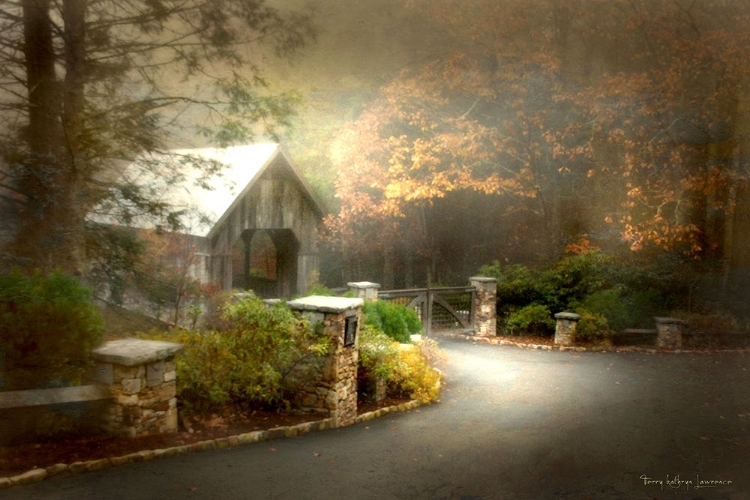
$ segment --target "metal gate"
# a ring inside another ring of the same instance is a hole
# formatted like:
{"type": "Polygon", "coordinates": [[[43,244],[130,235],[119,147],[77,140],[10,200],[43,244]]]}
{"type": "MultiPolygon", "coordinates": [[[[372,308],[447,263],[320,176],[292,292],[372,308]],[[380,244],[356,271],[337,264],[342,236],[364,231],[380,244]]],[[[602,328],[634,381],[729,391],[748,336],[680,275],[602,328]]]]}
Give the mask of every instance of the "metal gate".
{"type": "Polygon", "coordinates": [[[398,303],[415,310],[422,323],[424,334],[428,336],[435,332],[452,333],[474,333],[476,287],[468,287],[453,287],[379,291],[378,298],[398,303]]]}

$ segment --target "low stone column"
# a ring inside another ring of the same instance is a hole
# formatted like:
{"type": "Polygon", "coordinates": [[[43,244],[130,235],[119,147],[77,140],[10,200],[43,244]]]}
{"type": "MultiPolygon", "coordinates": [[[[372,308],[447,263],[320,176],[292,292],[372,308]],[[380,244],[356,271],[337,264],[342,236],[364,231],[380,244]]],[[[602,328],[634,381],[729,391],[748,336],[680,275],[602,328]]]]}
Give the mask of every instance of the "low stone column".
{"type": "Polygon", "coordinates": [[[318,377],[311,386],[300,392],[298,404],[304,409],[313,410],[323,410],[333,419],[337,427],[353,424],[357,416],[357,376],[359,324],[363,299],[319,296],[309,296],[292,301],[287,304],[292,310],[307,314],[313,324],[322,324],[323,330],[333,340],[333,349],[318,377]]]}
{"type": "Polygon", "coordinates": [[[119,436],[133,437],[174,432],[178,430],[176,387],[175,354],[182,349],[182,345],[169,342],[134,339],[123,339],[106,343],[92,352],[97,363],[97,381],[109,386],[113,401],[105,418],[105,430],[119,436]]]}
{"type": "Polygon", "coordinates": [[[555,314],[556,324],[554,342],[556,345],[567,346],[571,346],[574,344],[574,340],[577,323],[580,319],[580,315],[568,312],[563,312],[555,314]]]}
{"type": "Polygon", "coordinates": [[[362,282],[351,282],[347,283],[347,285],[351,291],[355,293],[356,297],[361,298],[367,300],[378,300],[378,291],[381,286],[380,284],[371,282],[364,281],[362,282]]]}
{"type": "Polygon", "coordinates": [[[656,317],[655,319],[657,330],[657,337],[656,342],[657,346],[662,347],[676,349],[682,348],[682,336],[685,330],[686,325],[685,321],[674,318],[662,317],[656,317]]]}
{"type": "Polygon", "coordinates": [[[492,337],[497,336],[496,329],[497,280],[495,278],[483,277],[473,277],[469,279],[471,285],[477,289],[474,295],[474,322],[475,336],[492,337]]]}

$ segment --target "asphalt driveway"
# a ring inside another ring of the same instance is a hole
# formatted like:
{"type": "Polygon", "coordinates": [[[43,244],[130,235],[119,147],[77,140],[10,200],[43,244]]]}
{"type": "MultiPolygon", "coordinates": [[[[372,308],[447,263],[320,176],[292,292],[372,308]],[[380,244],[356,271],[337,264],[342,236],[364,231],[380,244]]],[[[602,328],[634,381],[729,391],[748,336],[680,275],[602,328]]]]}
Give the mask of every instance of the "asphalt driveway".
{"type": "Polygon", "coordinates": [[[0,498],[19,499],[379,499],[687,499],[750,499],[750,376],[747,353],[684,354],[590,353],[539,351],[447,340],[441,343],[450,356],[444,368],[449,378],[441,402],[406,414],[391,416],[346,428],[225,450],[206,452],[132,464],[99,472],[60,478],[1,492],[0,498]]]}

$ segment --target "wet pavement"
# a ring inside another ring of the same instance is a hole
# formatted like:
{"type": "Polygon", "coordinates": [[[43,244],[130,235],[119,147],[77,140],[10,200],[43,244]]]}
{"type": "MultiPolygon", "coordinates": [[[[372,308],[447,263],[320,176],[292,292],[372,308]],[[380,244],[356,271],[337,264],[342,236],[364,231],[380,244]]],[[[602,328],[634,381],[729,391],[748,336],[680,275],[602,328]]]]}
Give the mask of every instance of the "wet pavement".
{"type": "Polygon", "coordinates": [[[747,353],[673,354],[560,352],[531,350],[445,339],[441,343],[449,358],[443,367],[448,379],[440,403],[345,428],[225,450],[210,451],[139,463],[75,476],[57,477],[36,484],[0,491],[0,499],[333,499],[582,499],[685,499],[750,499],[750,376],[747,353]]]}

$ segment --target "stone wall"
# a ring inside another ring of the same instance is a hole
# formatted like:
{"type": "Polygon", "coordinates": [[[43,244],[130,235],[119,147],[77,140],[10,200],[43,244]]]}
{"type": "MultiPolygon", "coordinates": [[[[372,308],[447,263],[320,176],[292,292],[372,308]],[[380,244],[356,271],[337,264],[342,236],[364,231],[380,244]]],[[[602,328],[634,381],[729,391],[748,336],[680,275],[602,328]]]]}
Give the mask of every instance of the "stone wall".
{"type": "Polygon", "coordinates": [[[112,403],[107,410],[103,427],[112,434],[129,437],[175,432],[178,427],[176,389],[175,354],[183,347],[179,344],[157,341],[148,341],[137,339],[124,339],[109,342],[94,350],[94,356],[97,361],[97,381],[109,386],[112,399],[112,403]]]}
{"type": "Polygon", "coordinates": [[[288,302],[291,309],[307,315],[314,327],[323,328],[323,332],[330,336],[333,345],[329,356],[324,360],[322,368],[306,387],[298,393],[295,403],[303,410],[325,413],[334,420],[336,426],[342,426],[354,423],[357,416],[357,377],[359,325],[362,299],[318,296],[311,296],[288,302]],[[350,330],[348,336],[347,326],[350,330]]]}

